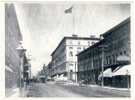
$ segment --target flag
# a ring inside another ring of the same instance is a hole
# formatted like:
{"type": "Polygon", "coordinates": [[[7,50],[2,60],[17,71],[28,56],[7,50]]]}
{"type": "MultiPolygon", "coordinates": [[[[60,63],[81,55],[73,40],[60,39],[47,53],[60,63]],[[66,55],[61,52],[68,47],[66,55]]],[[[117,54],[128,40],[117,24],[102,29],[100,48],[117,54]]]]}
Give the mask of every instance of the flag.
{"type": "Polygon", "coordinates": [[[73,6],[71,6],[71,7],[67,9],[63,12],[67,13],[65,14],[72,13],[72,10],[73,6]]]}

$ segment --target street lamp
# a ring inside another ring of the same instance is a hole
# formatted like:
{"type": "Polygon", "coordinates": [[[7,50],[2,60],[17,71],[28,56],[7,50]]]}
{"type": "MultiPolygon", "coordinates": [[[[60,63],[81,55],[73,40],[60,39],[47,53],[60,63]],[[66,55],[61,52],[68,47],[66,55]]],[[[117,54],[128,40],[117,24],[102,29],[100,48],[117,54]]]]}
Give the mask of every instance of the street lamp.
{"type": "Polygon", "coordinates": [[[20,73],[19,71],[20,77],[20,85],[19,83],[20,87],[20,91],[21,91],[22,85],[22,81],[23,75],[22,77],[23,73],[22,75],[23,67],[23,57],[26,51],[27,50],[23,48],[22,43],[20,40],[18,47],[15,49],[17,50],[21,60],[21,63],[19,69],[20,67],[20,73]]]}

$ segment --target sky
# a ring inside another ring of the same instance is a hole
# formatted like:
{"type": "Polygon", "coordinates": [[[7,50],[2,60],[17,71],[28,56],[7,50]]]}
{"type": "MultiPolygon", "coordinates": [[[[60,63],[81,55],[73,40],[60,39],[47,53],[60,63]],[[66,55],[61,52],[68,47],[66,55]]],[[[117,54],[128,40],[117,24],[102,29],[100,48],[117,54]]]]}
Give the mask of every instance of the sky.
{"type": "Polygon", "coordinates": [[[53,2],[49,3],[47,2],[45,3],[16,3],[15,6],[18,20],[20,27],[21,32],[23,36],[23,42],[24,46],[27,50],[27,54],[31,55],[32,72],[34,76],[35,74],[36,76],[37,72],[41,70],[43,66],[43,64],[47,65],[51,59],[51,54],[55,49],[64,36],[72,36],[72,34],[76,34],[79,36],[84,36],[88,37],[91,35],[95,35],[99,36],[101,34],[105,32],[119,23],[130,16],[130,5],[128,4],[120,4],[112,3],[114,4],[108,3],[85,3],[65,2],[53,2]],[[66,14],[64,11],[72,6],[73,6],[72,13],[70,13],[66,14]],[[76,24],[73,24],[73,16],[74,18],[74,23],[76,24]]]}

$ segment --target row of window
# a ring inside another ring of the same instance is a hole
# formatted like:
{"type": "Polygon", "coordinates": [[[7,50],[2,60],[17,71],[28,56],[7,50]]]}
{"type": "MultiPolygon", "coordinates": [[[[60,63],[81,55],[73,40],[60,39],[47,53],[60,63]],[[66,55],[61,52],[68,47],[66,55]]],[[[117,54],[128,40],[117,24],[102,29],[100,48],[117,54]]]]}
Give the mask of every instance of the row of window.
{"type": "MultiPolygon", "coordinates": [[[[77,54],[81,52],[83,48],[84,51],[86,48],[85,46],[84,46],[82,47],[77,47],[77,54]]],[[[70,49],[69,53],[69,57],[73,57],[73,52],[74,51],[70,50],[74,48],[71,46],[68,48],[70,49]]]]}
{"type": "MultiPolygon", "coordinates": [[[[78,51],[79,50],[84,49],[86,49],[86,46],[82,46],[84,47],[77,47],[78,51]]],[[[72,46],[70,46],[69,48],[71,51],[74,47],[72,46]]],[[[76,47],[75,47],[75,48],[76,48],[76,47]]]]}
{"type": "MultiPolygon", "coordinates": [[[[93,41],[90,42],[89,40],[88,43],[89,46],[95,44],[95,42],[93,41]]],[[[81,41],[78,41],[78,45],[81,45],[81,41]]],[[[73,44],[72,40],[70,40],[70,44],[73,44]]]]}
{"type": "MultiPolygon", "coordinates": [[[[77,63],[79,63],[79,69],[82,70],[87,70],[91,68],[92,67],[92,63],[93,63],[93,67],[96,68],[97,67],[101,67],[102,63],[102,57],[97,57],[99,58],[93,59],[91,61],[91,58],[83,60],[77,63]]],[[[128,52],[127,54],[128,51],[124,50],[120,51],[119,53],[115,53],[112,55],[106,56],[104,60],[104,64],[106,65],[110,65],[118,63],[117,62],[117,57],[120,56],[129,56],[128,52]]]]}

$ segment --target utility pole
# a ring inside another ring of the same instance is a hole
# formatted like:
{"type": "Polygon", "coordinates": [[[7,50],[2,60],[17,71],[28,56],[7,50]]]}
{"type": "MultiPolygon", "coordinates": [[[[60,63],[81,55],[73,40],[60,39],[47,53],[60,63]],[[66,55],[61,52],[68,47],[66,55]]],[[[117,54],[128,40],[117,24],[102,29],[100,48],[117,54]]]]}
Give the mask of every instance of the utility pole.
{"type": "Polygon", "coordinates": [[[101,78],[102,82],[101,85],[103,88],[104,84],[104,79],[103,75],[104,67],[104,47],[102,47],[102,80],[101,78]]]}
{"type": "Polygon", "coordinates": [[[77,62],[75,60],[75,81],[77,84],[77,62]]]}
{"type": "Polygon", "coordinates": [[[102,48],[101,49],[102,62],[101,69],[101,76],[102,74],[101,81],[101,85],[103,88],[104,84],[104,78],[103,74],[104,70],[104,64],[105,52],[105,48],[109,47],[106,45],[102,45],[98,47],[102,48]]]}

